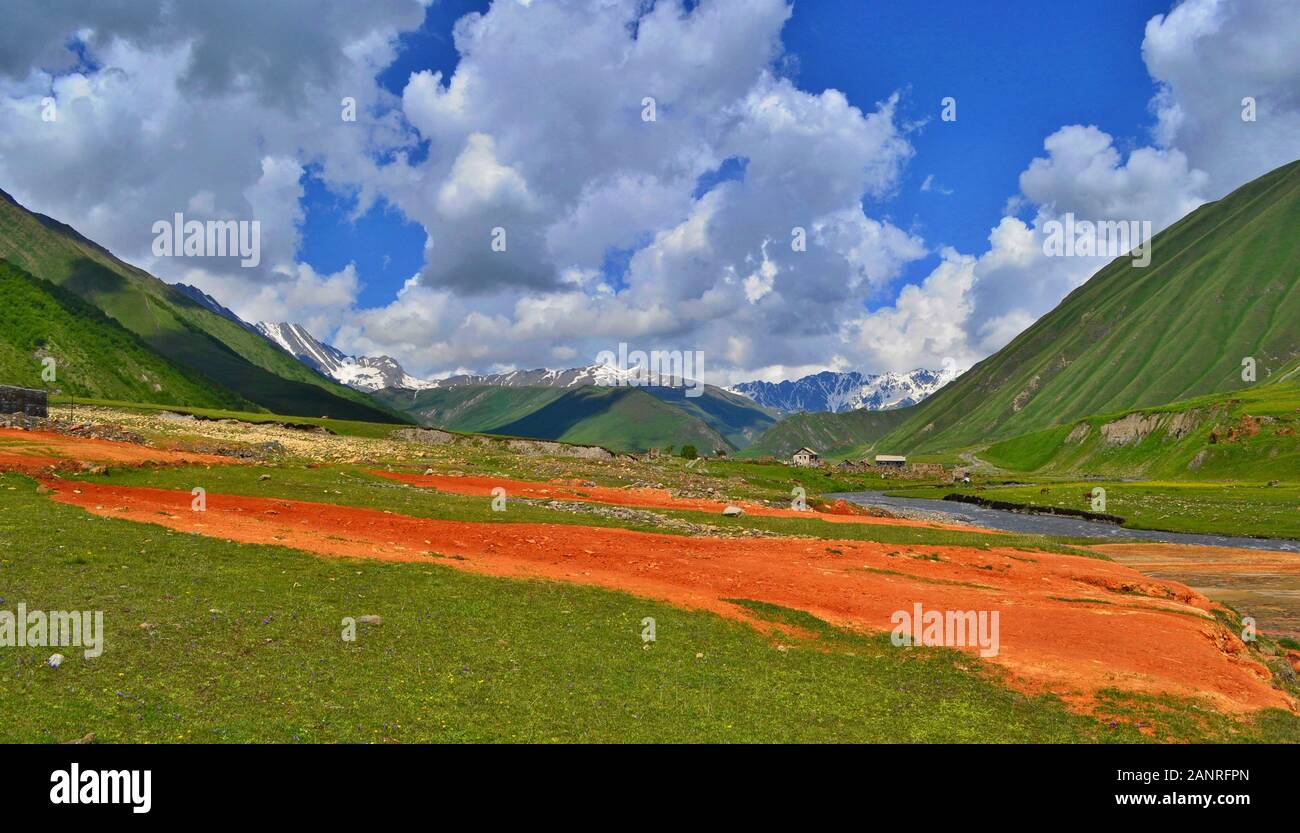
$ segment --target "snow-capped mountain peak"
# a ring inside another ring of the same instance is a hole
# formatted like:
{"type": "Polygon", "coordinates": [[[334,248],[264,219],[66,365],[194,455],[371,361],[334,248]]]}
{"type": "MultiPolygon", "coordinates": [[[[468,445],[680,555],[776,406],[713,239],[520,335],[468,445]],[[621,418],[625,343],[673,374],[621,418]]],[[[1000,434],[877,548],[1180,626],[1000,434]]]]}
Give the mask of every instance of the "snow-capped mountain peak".
{"type": "MultiPolygon", "coordinates": [[[[667,379],[652,379],[648,369],[638,366],[623,369],[611,364],[594,364],[585,367],[556,370],[542,368],[487,375],[458,375],[428,383],[431,388],[446,388],[470,385],[479,385],[509,387],[578,387],[586,385],[625,386],[639,386],[667,379]]],[[[681,379],[673,379],[673,384],[683,384],[681,379]]],[[[685,384],[689,387],[693,380],[686,380],[685,384]]]]}
{"type": "MultiPolygon", "coordinates": [[[[698,386],[693,380],[653,378],[652,369],[638,366],[623,368],[609,363],[559,370],[542,368],[485,375],[463,374],[436,380],[421,379],[408,374],[395,359],[387,356],[351,356],[316,338],[299,324],[259,322],[254,329],[279,347],[328,378],[367,393],[389,388],[413,391],[470,386],[524,387],[637,386],[663,384],[698,386]]],[[[734,385],[726,390],[754,400],[758,405],[786,412],[815,411],[887,410],[916,404],[957,376],[961,371],[916,369],[907,373],[864,374],[826,371],[796,380],[776,383],[754,381],[734,385]]]]}
{"type": "Polygon", "coordinates": [[[305,364],[326,376],[350,387],[367,392],[372,392],[385,388],[420,390],[435,387],[434,383],[408,375],[396,360],[388,356],[366,357],[353,357],[317,339],[299,324],[259,322],[256,326],[257,331],[305,364]]]}
{"type": "Polygon", "coordinates": [[[775,383],[756,381],[732,385],[728,390],[748,397],[758,404],[788,413],[812,411],[842,412],[862,409],[873,410],[888,410],[917,404],[961,374],[960,370],[946,368],[942,370],[917,369],[905,373],[863,374],[855,371],[843,372],[825,371],[795,380],[775,383]]]}

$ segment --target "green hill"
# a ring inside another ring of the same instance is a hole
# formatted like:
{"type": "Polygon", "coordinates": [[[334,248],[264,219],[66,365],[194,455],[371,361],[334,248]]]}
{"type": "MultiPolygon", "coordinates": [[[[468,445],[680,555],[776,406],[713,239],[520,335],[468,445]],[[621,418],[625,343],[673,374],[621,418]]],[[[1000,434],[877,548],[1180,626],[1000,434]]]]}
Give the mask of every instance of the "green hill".
{"type": "Polygon", "coordinates": [[[642,389],[654,397],[699,419],[726,439],[733,449],[743,449],[750,445],[777,421],[771,413],[748,398],[707,384],[698,397],[687,396],[685,388],[664,386],[649,386],[642,389]]]}
{"type": "Polygon", "coordinates": [[[1233,392],[1249,385],[1241,379],[1243,358],[1255,358],[1259,383],[1269,381],[1300,354],[1300,177],[1300,161],[1272,171],[1218,201],[1204,205],[1155,237],[1149,267],[1135,269],[1127,256],[1110,263],[1008,345],[914,408],[912,416],[881,442],[906,454],[965,447],[1037,432],[1093,415],[1163,405],[1202,395],[1233,392]]]}
{"type": "Polygon", "coordinates": [[[731,452],[748,444],[776,421],[768,412],[746,398],[707,385],[699,397],[687,397],[683,388],[653,386],[635,389],[657,401],[658,407],[639,398],[608,397],[591,391],[630,390],[589,386],[574,388],[540,386],[464,385],[413,392],[387,389],[374,394],[379,401],[428,425],[459,431],[495,433],[550,439],[570,439],[598,444],[618,450],[639,450],[691,443],[701,450],[720,448],[731,452]],[[618,425],[611,421],[614,415],[627,415],[650,422],[618,425]],[[589,426],[582,423],[588,418],[596,421],[589,426]]]}
{"type": "Polygon", "coordinates": [[[641,388],[587,386],[567,391],[559,398],[519,420],[503,425],[495,433],[516,436],[553,439],[575,443],[600,445],[613,450],[633,451],[691,444],[702,454],[708,454],[717,449],[732,450],[724,438],[697,418],[658,399],[641,388]]]}
{"type": "Polygon", "coordinates": [[[57,391],[83,398],[100,398],[154,402],[173,405],[190,404],[203,407],[234,408],[251,406],[244,398],[163,357],[103,312],[71,293],[27,273],[5,261],[0,261],[0,378],[0,382],[57,391]],[[42,359],[55,359],[55,381],[42,380],[42,359]]]}
{"type": "MultiPolygon", "coordinates": [[[[376,405],[365,395],[326,379],[253,332],[197,303],[173,287],[120,260],[67,225],[26,209],[0,190],[0,258],[83,299],[139,337],[142,342],[172,362],[213,381],[212,390],[222,387],[257,405],[277,413],[399,423],[403,418],[376,405]]],[[[80,369],[69,366],[68,373],[78,375],[80,369]]]]}
{"type": "Polygon", "coordinates": [[[422,391],[415,395],[386,389],[377,395],[382,401],[415,417],[423,424],[457,431],[494,434],[597,445],[621,452],[694,444],[703,455],[716,449],[731,450],[735,447],[697,415],[663,401],[640,388],[608,387],[590,385],[575,388],[466,385],[422,391]]]}
{"type": "Polygon", "coordinates": [[[880,411],[858,410],[841,413],[811,412],[794,414],[774,425],[755,442],[743,450],[740,456],[749,458],[771,456],[781,459],[787,458],[800,448],[806,446],[812,448],[825,458],[852,458],[864,455],[868,447],[909,418],[912,408],[880,411]]]}
{"type": "Polygon", "coordinates": [[[1300,361],[1272,383],[1262,383],[1234,393],[1198,397],[1157,407],[1091,417],[998,442],[978,452],[982,460],[1009,471],[1055,475],[1084,474],[1127,478],[1229,480],[1295,480],[1300,470],[1300,361]]]}
{"type": "Polygon", "coordinates": [[[465,432],[496,432],[504,425],[520,420],[564,395],[567,389],[548,387],[514,387],[479,385],[464,385],[413,392],[388,388],[373,394],[377,400],[414,418],[423,425],[465,432]]]}

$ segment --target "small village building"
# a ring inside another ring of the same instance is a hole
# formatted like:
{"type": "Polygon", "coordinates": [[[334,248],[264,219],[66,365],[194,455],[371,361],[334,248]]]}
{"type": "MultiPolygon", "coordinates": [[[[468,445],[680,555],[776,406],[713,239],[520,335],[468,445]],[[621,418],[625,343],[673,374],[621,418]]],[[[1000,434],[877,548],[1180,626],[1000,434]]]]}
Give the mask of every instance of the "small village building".
{"type": "Polygon", "coordinates": [[[795,452],[792,458],[793,466],[810,467],[818,465],[819,461],[819,455],[815,450],[805,447],[795,452]]]}
{"type": "Polygon", "coordinates": [[[908,457],[899,455],[876,455],[874,459],[876,466],[896,468],[902,469],[906,464],[908,457]]]}

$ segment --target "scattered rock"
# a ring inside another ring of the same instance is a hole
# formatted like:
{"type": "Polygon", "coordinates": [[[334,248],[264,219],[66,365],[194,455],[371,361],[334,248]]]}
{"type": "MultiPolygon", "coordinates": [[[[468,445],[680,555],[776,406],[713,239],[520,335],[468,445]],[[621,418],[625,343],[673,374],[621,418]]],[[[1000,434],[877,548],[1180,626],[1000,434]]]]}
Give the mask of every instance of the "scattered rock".
{"type": "Polygon", "coordinates": [[[145,631],[151,631],[155,630],[157,626],[154,624],[146,621],[139,624],[139,629],[145,631]]]}
{"type": "Polygon", "coordinates": [[[548,500],[542,505],[551,510],[608,518],[627,523],[641,524],[679,531],[690,535],[723,538],[750,538],[805,537],[729,525],[725,526],[695,523],[649,510],[574,501],[548,500]]]}
{"type": "Polygon", "coordinates": [[[55,420],[50,420],[48,424],[44,427],[62,434],[86,438],[99,439],[143,445],[147,444],[145,438],[140,434],[125,429],[118,425],[110,424],[93,424],[86,422],[72,423],[55,420]]]}
{"type": "Polygon", "coordinates": [[[369,625],[382,625],[383,621],[381,616],[371,614],[369,615],[364,615],[357,618],[357,622],[360,624],[369,625]]]}
{"type": "Polygon", "coordinates": [[[504,441],[494,440],[494,442],[503,442],[507,450],[527,456],[552,456],[596,460],[611,460],[615,458],[614,454],[606,449],[595,446],[580,446],[551,441],[509,439],[504,441]]]}
{"type": "Polygon", "coordinates": [[[62,654],[56,653],[48,658],[46,662],[48,666],[54,669],[59,668],[66,658],[62,654]]]}
{"type": "Polygon", "coordinates": [[[77,739],[66,741],[64,745],[84,745],[93,743],[96,739],[96,732],[90,732],[85,735],[77,739]]]}
{"type": "Polygon", "coordinates": [[[730,505],[725,507],[722,513],[724,516],[731,517],[736,517],[744,515],[744,510],[736,506],[730,505]]]}
{"type": "Polygon", "coordinates": [[[434,429],[414,428],[412,429],[401,429],[393,432],[392,438],[399,441],[435,445],[452,444],[456,439],[455,435],[447,432],[434,429]]]}
{"type": "Polygon", "coordinates": [[[263,474],[259,477],[259,481],[269,481],[272,477],[268,474],[263,474]]]}
{"type": "Polygon", "coordinates": [[[1275,479],[1268,482],[1268,487],[1280,487],[1280,480],[1275,479]]]}

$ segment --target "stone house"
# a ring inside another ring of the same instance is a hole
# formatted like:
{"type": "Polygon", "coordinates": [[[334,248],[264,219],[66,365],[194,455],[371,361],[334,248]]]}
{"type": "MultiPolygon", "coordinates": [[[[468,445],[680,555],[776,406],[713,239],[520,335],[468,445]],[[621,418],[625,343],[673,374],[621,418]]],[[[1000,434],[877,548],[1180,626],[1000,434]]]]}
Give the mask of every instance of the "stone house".
{"type": "Polygon", "coordinates": [[[819,454],[814,450],[804,446],[794,453],[792,460],[793,465],[803,467],[812,467],[819,464],[819,454]]]}

